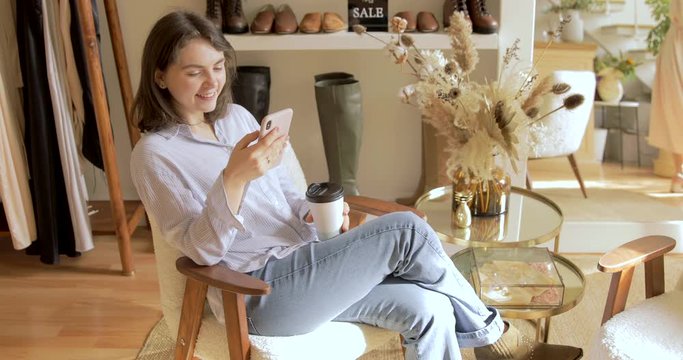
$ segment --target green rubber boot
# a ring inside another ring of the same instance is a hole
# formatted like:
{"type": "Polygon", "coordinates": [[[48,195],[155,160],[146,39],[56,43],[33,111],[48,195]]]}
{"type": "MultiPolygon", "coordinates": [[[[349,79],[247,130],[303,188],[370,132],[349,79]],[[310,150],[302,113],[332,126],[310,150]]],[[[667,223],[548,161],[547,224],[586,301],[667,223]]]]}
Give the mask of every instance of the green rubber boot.
{"type": "MultiPolygon", "coordinates": [[[[363,125],[362,116],[362,102],[360,86],[359,82],[351,77],[336,77],[315,81],[315,88],[316,100],[325,152],[328,167],[329,181],[341,184],[344,188],[344,193],[348,195],[359,195],[356,180],[363,125]]],[[[316,79],[325,78],[325,74],[316,75],[316,79]]]]}

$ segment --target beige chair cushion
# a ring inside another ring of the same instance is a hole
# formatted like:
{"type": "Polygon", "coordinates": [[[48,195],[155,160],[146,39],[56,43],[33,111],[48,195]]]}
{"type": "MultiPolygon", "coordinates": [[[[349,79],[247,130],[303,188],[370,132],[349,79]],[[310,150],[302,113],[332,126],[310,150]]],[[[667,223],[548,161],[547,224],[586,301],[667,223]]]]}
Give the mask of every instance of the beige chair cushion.
{"type": "MultiPolygon", "coordinates": [[[[296,336],[282,337],[250,336],[252,347],[252,359],[274,359],[285,360],[354,359],[367,352],[386,344],[389,340],[397,337],[397,333],[375,327],[352,323],[330,322],[310,333],[296,336]]],[[[161,303],[164,319],[170,332],[169,337],[176,338],[178,331],[186,278],[176,270],[175,261],[183,255],[163,239],[154,219],[150,218],[160,289],[161,303]]],[[[203,359],[225,359],[229,357],[225,326],[218,322],[206,305],[195,351],[195,355],[203,359]]],[[[290,169],[296,187],[305,192],[306,182],[293,150],[289,147],[283,159],[283,165],[290,169]]]]}
{"type": "Polygon", "coordinates": [[[683,328],[683,290],[674,290],[644,301],[616,315],[602,326],[596,335],[585,358],[593,360],[613,360],[620,359],[624,360],[651,359],[666,360],[683,359],[683,341],[681,341],[681,332],[683,328]]]}

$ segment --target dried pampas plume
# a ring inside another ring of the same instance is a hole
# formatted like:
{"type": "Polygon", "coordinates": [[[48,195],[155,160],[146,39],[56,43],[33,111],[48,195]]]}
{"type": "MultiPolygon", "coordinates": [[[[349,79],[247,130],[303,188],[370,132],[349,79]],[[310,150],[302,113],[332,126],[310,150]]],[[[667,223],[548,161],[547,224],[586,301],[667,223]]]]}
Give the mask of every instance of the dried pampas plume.
{"type": "Polygon", "coordinates": [[[453,49],[453,54],[454,60],[459,64],[464,75],[471,73],[475,68],[479,61],[478,53],[474,44],[471,38],[472,26],[470,22],[465,19],[464,15],[460,12],[454,12],[450,19],[451,24],[448,31],[451,39],[451,45],[453,49]]]}

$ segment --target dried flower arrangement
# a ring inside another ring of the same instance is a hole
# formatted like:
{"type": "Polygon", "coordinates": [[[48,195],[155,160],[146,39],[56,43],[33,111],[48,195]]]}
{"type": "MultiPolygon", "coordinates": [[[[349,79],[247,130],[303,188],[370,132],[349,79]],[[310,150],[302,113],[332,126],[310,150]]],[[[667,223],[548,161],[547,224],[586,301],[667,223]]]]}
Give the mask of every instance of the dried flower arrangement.
{"type": "MultiPolygon", "coordinates": [[[[395,16],[391,21],[391,30],[398,35],[385,41],[368,32],[362,25],[354,25],[354,31],[360,35],[372,37],[385,44],[385,49],[397,64],[408,67],[416,78],[416,82],[401,89],[400,96],[405,103],[419,106],[426,122],[434,126],[438,134],[445,136],[449,155],[446,172],[451,180],[462,175],[487,181],[494,177],[495,159],[503,160],[499,164],[509,163],[513,171],[517,172],[517,162],[523,154],[520,139],[525,128],[543,119],[552,113],[564,109],[571,110],[581,105],[584,99],[582,95],[577,94],[569,95],[570,86],[564,83],[553,84],[550,76],[539,79],[533,67],[527,71],[517,71],[519,40],[506,50],[503,59],[504,66],[497,81],[478,83],[468,78],[479,62],[479,55],[471,36],[472,30],[471,23],[458,11],[451,16],[451,25],[448,31],[453,52],[449,58],[440,50],[422,50],[417,48],[412,37],[404,33],[408,21],[395,16]],[[565,97],[562,105],[545,114],[539,114],[539,109],[545,95],[550,93],[565,97]]],[[[557,37],[566,21],[553,33],[557,37]]]]}

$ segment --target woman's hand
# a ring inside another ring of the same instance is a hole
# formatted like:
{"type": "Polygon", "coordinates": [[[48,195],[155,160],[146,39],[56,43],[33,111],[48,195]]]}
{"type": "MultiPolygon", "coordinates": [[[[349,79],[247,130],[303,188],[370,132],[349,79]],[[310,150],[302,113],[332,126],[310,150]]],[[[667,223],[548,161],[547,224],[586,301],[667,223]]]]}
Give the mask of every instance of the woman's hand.
{"type": "Polygon", "coordinates": [[[228,205],[233,213],[237,213],[240,206],[246,184],[250,181],[263,175],[269,170],[279,164],[281,160],[282,154],[289,138],[288,136],[278,134],[278,129],[276,128],[260,140],[255,144],[251,146],[248,145],[259,138],[259,131],[252,132],[244,136],[235,146],[226,167],[223,172],[223,185],[228,198],[228,205]]]}
{"type": "MultiPolygon", "coordinates": [[[[349,230],[350,224],[350,220],[349,216],[350,208],[347,202],[344,202],[343,213],[342,212],[343,217],[343,221],[342,225],[340,229],[341,233],[343,233],[349,230]]],[[[314,219],[310,211],[304,216],[304,221],[309,224],[314,222],[314,219]]]]}
{"type": "Polygon", "coordinates": [[[349,216],[350,208],[347,202],[344,202],[343,215],[343,222],[341,228],[341,233],[343,233],[349,230],[350,224],[350,220],[349,216]]]}
{"type": "Polygon", "coordinates": [[[233,178],[238,182],[244,184],[263,175],[269,170],[279,164],[281,160],[282,154],[287,144],[288,136],[279,134],[279,128],[275,129],[259,140],[256,144],[249,146],[249,144],[258,139],[259,132],[255,131],[244,136],[235,146],[229,160],[224,172],[224,177],[229,178],[233,178]]]}

